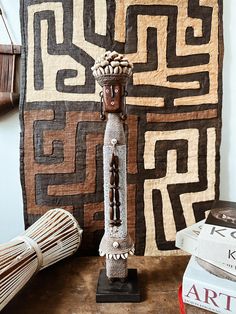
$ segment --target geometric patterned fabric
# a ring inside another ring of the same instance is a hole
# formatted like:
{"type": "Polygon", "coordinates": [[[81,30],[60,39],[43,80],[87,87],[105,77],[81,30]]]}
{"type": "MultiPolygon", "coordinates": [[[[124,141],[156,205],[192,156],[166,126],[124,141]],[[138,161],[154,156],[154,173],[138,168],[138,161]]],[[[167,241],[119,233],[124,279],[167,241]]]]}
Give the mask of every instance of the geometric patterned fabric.
{"type": "Polygon", "coordinates": [[[114,50],[125,55],[134,64],[133,75],[127,86],[128,117],[125,128],[128,148],[128,224],[129,232],[135,242],[137,255],[162,255],[179,254],[175,249],[175,235],[177,231],[205,217],[205,213],[219,196],[219,152],[221,132],[222,76],[223,43],[222,36],[222,0],[47,0],[21,0],[23,56],[21,103],[21,176],[24,199],[25,225],[29,226],[50,208],[61,207],[73,213],[84,230],[82,250],[84,254],[96,255],[103,232],[103,172],[102,149],[105,124],[99,117],[99,94],[101,88],[94,79],[91,69],[95,59],[107,50],[114,50]]]}

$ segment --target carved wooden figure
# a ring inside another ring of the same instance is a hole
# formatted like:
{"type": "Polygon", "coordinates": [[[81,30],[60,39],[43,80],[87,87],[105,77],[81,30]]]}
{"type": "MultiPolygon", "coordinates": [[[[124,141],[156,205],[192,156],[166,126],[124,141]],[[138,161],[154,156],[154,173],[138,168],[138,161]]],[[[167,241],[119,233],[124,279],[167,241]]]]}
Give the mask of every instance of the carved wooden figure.
{"type": "Polygon", "coordinates": [[[104,139],[103,155],[104,179],[104,201],[105,223],[105,232],[99,247],[100,256],[106,256],[106,275],[110,281],[118,280],[125,281],[128,275],[127,264],[128,253],[134,254],[134,244],[127,232],[127,183],[126,160],[126,145],[123,121],[126,119],[126,112],[125,95],[126,97],[125,85],[132,72],[132,65],[121,55],[113,51],[114,52],[107,52],[97,61],[92,69],[94,76],[102,87],[101,98],[101,118],[105,120],[105,113],[107,113],[107,121],[104,139]]]}

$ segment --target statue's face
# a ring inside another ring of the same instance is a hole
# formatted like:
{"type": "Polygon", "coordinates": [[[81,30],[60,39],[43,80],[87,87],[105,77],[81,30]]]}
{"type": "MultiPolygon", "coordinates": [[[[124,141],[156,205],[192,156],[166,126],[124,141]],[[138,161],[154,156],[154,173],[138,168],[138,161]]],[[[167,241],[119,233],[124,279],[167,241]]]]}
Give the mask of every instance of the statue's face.
{"type": "Polygon", "coordinates": [[[103,91],[104,107],[104,111],[109,113],[109,112],[113,113],[115,112],[117,113],[122,111],[122,85],[108,85],[103,87],[103,91]]]}

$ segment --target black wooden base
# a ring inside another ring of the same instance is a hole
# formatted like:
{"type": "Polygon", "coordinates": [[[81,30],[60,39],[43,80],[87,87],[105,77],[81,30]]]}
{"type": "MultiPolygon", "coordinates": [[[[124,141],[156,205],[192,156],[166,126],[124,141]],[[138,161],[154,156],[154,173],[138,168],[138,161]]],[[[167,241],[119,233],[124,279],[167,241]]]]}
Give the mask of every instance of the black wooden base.
{"type": "Polygon", "coordinates": [[[99,303],[132,302],[141,302],[141,296],[139,286],[137,273],[137,269],[128,269],[128,276],[126,281],[124,282],[117,280],[113,282],[109,282],[109,281],[106,275],[106,269],[101,269],[97,285],[96,302],[99,303]]]}

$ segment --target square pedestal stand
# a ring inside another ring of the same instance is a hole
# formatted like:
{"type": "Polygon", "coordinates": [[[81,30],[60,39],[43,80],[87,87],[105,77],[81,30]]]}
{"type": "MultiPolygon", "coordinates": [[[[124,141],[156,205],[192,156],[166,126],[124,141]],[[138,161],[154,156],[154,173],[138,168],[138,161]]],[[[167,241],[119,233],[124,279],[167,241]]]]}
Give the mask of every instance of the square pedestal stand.
{"type": "Polygon", "coordinates": [[[141,296],[139,286],[137,273],[137,269],[128,269],[128,276],[126,281],[122,282],[118,280],[110,283],[106,275],[106,269],[101,269],[97,285],[96,300],[97,303],[108,303],[137,302],[141,302],[141,296]]]}

